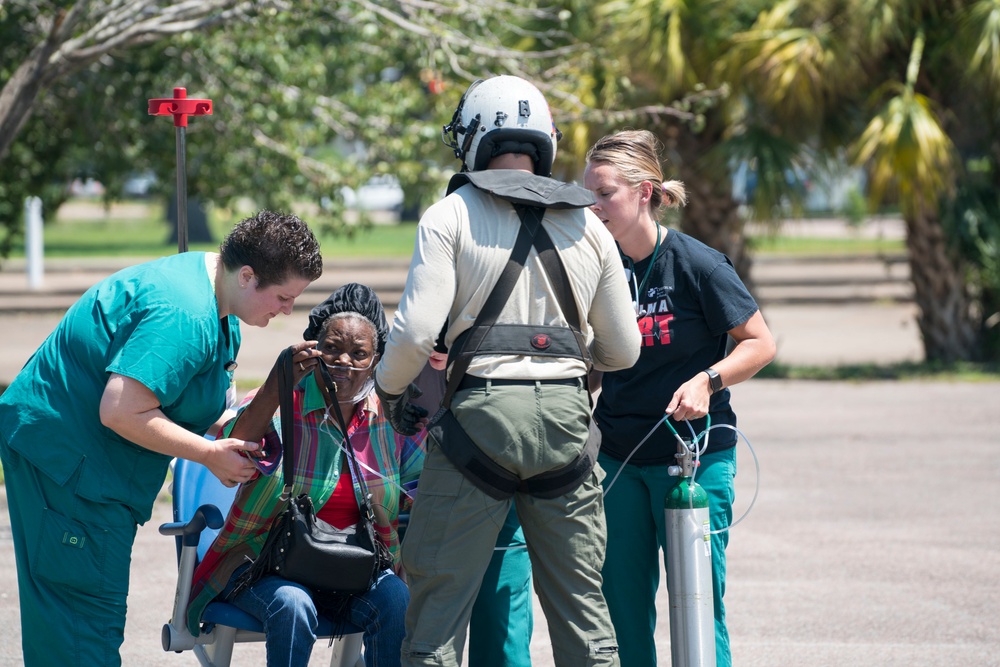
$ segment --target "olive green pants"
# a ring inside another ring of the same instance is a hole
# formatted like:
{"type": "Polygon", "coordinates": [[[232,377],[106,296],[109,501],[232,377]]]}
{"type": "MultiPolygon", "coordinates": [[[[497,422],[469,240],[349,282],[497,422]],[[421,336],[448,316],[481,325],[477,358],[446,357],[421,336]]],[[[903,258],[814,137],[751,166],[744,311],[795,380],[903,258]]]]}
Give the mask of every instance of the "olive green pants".
{"type": "Polygon", "coordinates": [[[125,505],[93,503],[74,494],[77,473],[64,485],[59,485],[10,448],[0,435],[0,456],[3,466],[18,578],[24,663],[25,667],[100,667],[121,665],[119,649],[123,641],[132,548],[136,532],[136,522],[125,505]]]}
{"type": "MultiPolygon", "coordinates": [[[[534,586],[547,619],[556,667],[618,666],[617,643],[600,585],[606,538],[599,466],[577,489],[551,500],[516,494],[513,499],[497,500],[475,487],[451,463],[431,439],[401,556],[410,581],[411,600],[407,613],[402,665],[409,666],[458,666],[472,607],[498,535],[513,501],[521,522],[531,562],[534,586]]],[[[452,406],[457,421],[488,456],[523,479],[562,467],[576,458],[589,436],[589,403],[583,386],[537,384],[495,387],[458,391],[452,406]]]]}

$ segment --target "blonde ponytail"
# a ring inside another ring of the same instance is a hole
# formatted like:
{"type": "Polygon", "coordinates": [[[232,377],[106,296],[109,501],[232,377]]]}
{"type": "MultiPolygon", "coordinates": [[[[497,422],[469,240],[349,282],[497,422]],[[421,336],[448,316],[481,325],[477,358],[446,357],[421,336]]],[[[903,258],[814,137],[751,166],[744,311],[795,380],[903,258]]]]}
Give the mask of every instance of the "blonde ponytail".
{"type": "Polygon", "coordinates": [[[670,208],[678,208],[687,204],[687,194],[683,182],[676,180],[669,181],[664,181],[661,185],[661,189],[663,196],[663,206],[670,208]]]}

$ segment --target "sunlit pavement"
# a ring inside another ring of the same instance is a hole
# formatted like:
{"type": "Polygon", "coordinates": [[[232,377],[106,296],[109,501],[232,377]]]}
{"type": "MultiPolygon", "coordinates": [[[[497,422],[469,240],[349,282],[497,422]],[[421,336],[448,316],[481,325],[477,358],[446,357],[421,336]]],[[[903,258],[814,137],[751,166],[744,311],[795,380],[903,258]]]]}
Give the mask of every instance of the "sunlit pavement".
{"type": "MultiPolygon", "coordinates": [[[[743,430],[760,460],[760,494],[748,517],[731,532],[726,602],[735,664],[740,667],[865,666],[921,667],[949,663],[977,666],[1000,665],[1000,577],[1000,440],[995,429],[1000,383],[898,382],[823,382],[752,380],[736,388],[733,401],[743,430]]],[[[911,303],[894,299],[806,304],[778,298],[764,312],[779,342],[779,361],[791,364],[886,363],[921,358],[911,303]]],[[[176,568],[173,540],[157,534],[157,525],[170,520],[169,498],[165,493],[150,522],[140,528],[135,545],[123,665],[149,666],[196,665],[193,655],[164,654],[158,642],[172,603],[176,568]]],[[[11,312],[3,307],[5,286],[25,276],[0,271],[0,329],[3,335],[0,383],[7,383],[58,320],[58,313],[11,312]]],[[[300,338],[308,311],[305,307],[261,330],[246,326],[238,373],[249,383],[263,378],[281,348],[300,338]]],[[[0,666],[21,664],[15,568],[7,512],[0,515],[0,666]]],[[[405,274],[405,262],[386,267],[347,266],[324,277],[310,293],[316,303],[338,285],[351,280],[374,283],[392,312],[405,274]]],[[[750,449],[740,444],[736,512],[743,515],[753,497],[757,478],[750,449]]],[[[539,667],[553,665],[544,618],[537,606],[532,661],[539,667]]],[[[670,665],[668,605],[661,583],[657,639],[660,665],[670,665]]],[[[239,645],[233,665],[264,664],[262,646],[239,645]]],[[[329,664],[326,644],[317,647],[312,665],[329,664]]],[[[90,268],[75,280],[85,282],[99,279],[90,268]]]]}

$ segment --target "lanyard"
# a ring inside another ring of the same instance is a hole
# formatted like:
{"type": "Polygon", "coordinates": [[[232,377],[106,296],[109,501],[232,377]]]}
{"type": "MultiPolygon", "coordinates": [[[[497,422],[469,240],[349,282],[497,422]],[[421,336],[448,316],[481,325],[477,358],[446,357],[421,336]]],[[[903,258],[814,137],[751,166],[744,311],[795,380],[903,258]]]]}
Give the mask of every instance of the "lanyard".
{"type": "Polygon", "coordinates": [[[650,274],[652,267],[655,262],[661,238],[661,228],[657,223],[657,236],[656,241],[652,255],[650,257],[650,261],[643,278],[637,289],[637,304],[638,302],[638,295],[643,293],[646,282],[650,274]]]}
{"type": "Polygon", "coordinates": [[[650,274],[652,267],[655,262],[661,239],[661,227],[657,223],[657,237],[653,252],[641,283],[636,284],[635,277],[634,263],[630,256],[628,259],[632,267],[631,271],[632,275],[631,277],[634,288],[635,304],[637,311],[639,310],[639,296],[643,291],[650,274]]]}

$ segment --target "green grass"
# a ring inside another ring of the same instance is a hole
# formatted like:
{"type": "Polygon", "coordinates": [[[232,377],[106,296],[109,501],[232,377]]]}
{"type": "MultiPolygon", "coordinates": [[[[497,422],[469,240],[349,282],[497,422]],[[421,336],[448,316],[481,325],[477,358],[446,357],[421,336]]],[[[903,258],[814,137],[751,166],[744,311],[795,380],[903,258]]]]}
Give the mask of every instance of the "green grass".
{"type": "MultiPolygon", "coordinates": [[[[93,202],[89,208],[75,209],[90,211],[90,217],[73,219],[61,212],[44,228],[45,257],[59,258],[76,257],[125,257],[146,258],[159,257],[176,252],[176,244],[169,241],[170,227],[164,219],[162,205],[146,202],[130,202],[134,217],[123,218],[120,210],[109,215],[93,202]]],[[[812,238],[762,234],[749,238],[754,253],[784,256],[802,256],[889,255],[905,253],[905,243],[901,240],[856,237],[838,238],[812,238]]],[[[379,224],[357,229],[352,235],[319,235],[324,258],[349,257],[406,257],[411,254],[416,230],[414,221],[397,224],[379,224]]],[[[216,242],[205,244],[191,244],[191,250],[214,250],[229,229],[245,214],[227,210],[212,210],[209,223],[216,242]]],[[[24,257],[24,243],[14,246],[11,257],[24,257]]]]}
{"type": "Polygon", "coordinates": [[[983,363],[961,362],[953,363],[931,362],[901,362],[890,364],[860,364],[836,366],[791,366],[773,362],[760,371],[755,377],[761,379],[780,379],[830,381],[871,381],[876,380],[970,382],[1000,381],[1000,363],[983,363]]]}
{"type": "MultiPolygon", "coordinates": [[[[150,219],[135,220],[88,220],[65,223],[56,222],[46,226],[43,235],[44,250],[46,258],[89,257],[118,257],[125,256],[141,258],[162,256],[176,250],[176,246],[168,242],[169,230],[164,223],[157,223],[150,219]]],[[[24,257],[24,245],[15,245],[10,257],[24,257]]]]}
{"type": "MultiPolygon", "coordinates": [[[[104,215],[96,206],[92,217],[68,219],[58,216],[44,228],[43,240],[45,256],[49,258],[71,258],[130,257],[141,259],[165,256],[177,252],[176,243],[169,240],[171,232],[170,225],[164,220],[161,207],[149,204],[134,207],[140,215],[124,219],[116,215],[104,215]]],[[[379,224],[357,229],[352,235],[318,235],[324,258],[349,257],[408,257],[412,252],[416,229],[414,222],[395,224],[379,224]]],[[[223,211],[210,215],[209,226],[216,241],[212,243],[190,243],[190,250],[216,250],[219,242],[239,218],[223,211]]],[[[10,257],[24,258],[25,248],[22,242],[14,245],[10,257]]]]}
{"type": "Polygon", "coordinates": [[[773,255],[818,257],[823,256],[895,255],[905,253],[906,249],[904,240],[868,238],[821,238],[774,236],[751,237],[751,246],[754,253],[773,255]]]}
{"type": "Polygon", "coordinates": [[[334,237],[326,236],[320,238],[323,258],[342,257],[411,257],[413,250],[417,226],[415,221],[376,225],[360,230],[351,237],[338,236],[334,237]]]}

